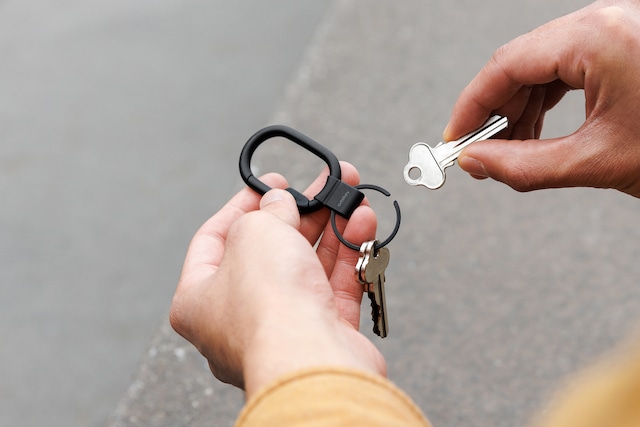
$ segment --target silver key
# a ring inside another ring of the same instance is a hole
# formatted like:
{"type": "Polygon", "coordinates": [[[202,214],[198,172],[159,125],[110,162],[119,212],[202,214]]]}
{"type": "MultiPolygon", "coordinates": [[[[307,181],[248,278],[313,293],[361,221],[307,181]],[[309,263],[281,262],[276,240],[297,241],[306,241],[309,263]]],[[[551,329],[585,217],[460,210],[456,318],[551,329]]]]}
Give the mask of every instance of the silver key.
{"type": "Polygon", "coordinates": [[[441,142],[434,147],[432,147],[423,142],[417,143],[411,147],[409,154],[409,161],[404,169],[404,178],[407,183],[411,185],[422,185],[430,189],[436,189],[442,186],[445,181],[445,169],[453,165],[461,151],[470,144],[474,142],[488,139],[502,130],[508,127],[508,118],[496,115],[490,118],[477,130],[468,134],[457,140],[446,143],[441,142]],[[413,179],[416,174],[420,175],[413,179]]]}
{"type": "Polygon", "coordinates": [[[388,323],[385,296],[385,270],[389,263],[390,257],[388,248],[379,248],[374,254],[377,241],[373,240],[362,244],[360,250],[361,255],[356,266],[356,271],[359,281],[364,285],[364,289],[367,293],[371,303],[371,312],[374,325],[372,331],[382,338],[386,337],[388,333],[388,323]]]}

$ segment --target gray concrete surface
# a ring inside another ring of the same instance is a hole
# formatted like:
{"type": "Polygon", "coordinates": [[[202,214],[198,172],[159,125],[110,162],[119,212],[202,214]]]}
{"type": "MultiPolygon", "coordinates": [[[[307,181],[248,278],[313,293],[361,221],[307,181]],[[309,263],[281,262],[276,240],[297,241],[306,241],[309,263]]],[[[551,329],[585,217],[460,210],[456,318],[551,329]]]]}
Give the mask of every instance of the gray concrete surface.
{"type": "MultiPolygon", "coordinates": [[[[409,147],[418,140],[437,141],[458,93],[500,44],[553,18],[585,5],[586,1],[510,1],[394,2],[353,0],[334,3],[272,120],[291,125],[331,147],[340,157],[359,166],[363,181],[384,185],[402,205],[404,222],[398,238],[391,244],[392,261],[386,274],[391,336],[381,341],[368,331],[368,310],[364,310],[363,325],[387,358],[390,378],[408,392],[428,415],[435,426],[486,425],[510,427],[524,424],[544,405],[552,391],[567,375],[605,354],[638,325],[638,229],[633,225],[640,208],[637,200],[610,190],[571,189],[519,194],[498,183],[473,180],[456,168],[449,170],[446,186],[435,192],[407,186],[401,178],[409,147]]],[[[243,402],[241,393],[212,379],[201,356],[174,335],[165,323],[156,336],[137,377],[115,413],[112,425],[231,425],[243,402]]],[[[576,92],[548,116],[545,136],[555,136],[576,130],[583,117],[582,93],[576,92]]],[[[262,168],[289,171],[288,177],[296,183],[311,179],[285,146],[276,146],[261,159],[262,168]]],[[[394,217],[388,201],[373,200],[381,222],[380,236],[389,232],[394,217]]]]}
{"type": "Polygon", "coordinates": [[[188,241],[197,227],[230,195],[237,180],[235,154],[250,132],[267,122],[327,6],[322,2],[293,0],[224,2],[212,0],[96,1],[65,0],[55,1],[0,1],[0,267],[0,426],[103,426],[128,387],[160,322],[165,319],[188,241]]]}
{"type": "MultiPolygon", "coordinates": [[[[359,168],[363,181],[383,185],[402,204],[402,231],[391,245],[392,261],[386,276],[391,335],[383,341],[370,334],[367,309],[362,323],[387,358],[390,378],[411,395],[436,425],[522,426],[543,404],[562,378],[602,355],[637,326],[640,297],[636,218],[640,209],[639,201],[613,191],[576,189],[519,194],[496,182],[478,182],[451,168],[444,188],[435,192],[407,186],[401,178],[409,147],[418,140],[437,141],[457,95],[500,44],[555,17],[585,5],[588,1],[507,0],[433,2],[333,1],[316,29],[325,6],[304,2],[269,3],[175,2],[104,2],[101,10],[68,0],[48,9],[11,2],[0,3],[2,48],[11,60],[0,70],[2,137],[0,184],[3,200],[0,246],[2,291],[1,425],[96,425],[111,411],[110,426],[231,426],[243,402],[242,393],[213,379],[199,354],[168,328],[165,315],[188,240],[200,222],[242,184],[238,176],[230,174],[246,136],[267,122],[285,123],[307,133],[359,168]],[[261,26],[252,38],[241,37],[247,29],[228,25],[228,17],[251,17],[261,26]],[[116,407],[113,392],[123,387],[137,358],[141,365],[116,407]],[[288,73],[304,45],[307,49],[292,78],[288,73]],[[267,59],[284,52],[289,52],[264,70],[267,59]],[[291,38],[292,30],[314,38],[291,38]],[[254,69],[238,65],[263,64],[256,75],[254,69]]],[[[311,178],[306,169],[296,166],[299,154],[277,145],[259,159],[261,169],[282,170],[297,186],[311,178]]],[[[548,116],[547,137],[575,130],[583,117],[581,93],[575,93],[548,116]]],[[[373,199],[383,234],[389,232],[394,214],[387,200],[373,199]]]]}

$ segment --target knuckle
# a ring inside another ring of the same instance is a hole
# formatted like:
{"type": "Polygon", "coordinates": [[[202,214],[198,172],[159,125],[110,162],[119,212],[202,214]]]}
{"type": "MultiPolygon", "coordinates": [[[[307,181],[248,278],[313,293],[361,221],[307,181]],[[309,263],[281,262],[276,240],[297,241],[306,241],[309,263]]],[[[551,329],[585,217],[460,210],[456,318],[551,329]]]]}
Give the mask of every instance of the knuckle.
{"type": "Polygon", "coordinates": [[[515,43],[522,43],[524,39],[521,36],[501,46],[495,50],[490,60],[490,62],[495,69],[499,71],[510,84],[515,87],[520,87],[519,83],[512,73],[514,73],[513,64],[514,58],[519,56],[515,53],[519,51],[515,43]]]}
{"type": "Polygon", "coordinates": [[[627,13],[621,7],[615,6],[611,6],[601,9],[596,12],[596,26],[602,29],[601,33],[606,37],[615,39],[615,43],[612,43],[613,46],[621,46],[624,50],[631,45],[638,42],[637,25],[633,25],[629,18],[627,13]]]}
{"type": "Polygon", "coordinates": [[[597,10],[594,15],[597,20],[603,25],[607,27],[612,28],[618,30],[620,26],[626,19],[626,13],[623,8],[619,6],[614,5],[612,6],[608,6],[597,10]]]}
{"type": "Polygon", "coordinates": [[[504,55],[508,53],[510,44],[512,42],[508,42],[508,43],[502,45],[497,48],[494,52],[491,58],[491,62],[492,62],[497,65],[501,64],[502,58],[504,55]]]}
{"type": "Polygon", "coordinates": [[[511,49],[512,42],[504,44],[496,49],[491,57],[490,61],[495,67],[499,69],[506,74],[504,64],[504,59],[509,53],[511,49]]]}
{"type": "Polygon", "coordinates": [[[189,333],[189,329],[186,315],[186,311],[183,307],[182,298],[177,295],[173,299],[170,309],[169,314],[169,322],[174,331],[180,335],[188,339],[189,333]]]}
{"type": "Polygon", "coordinates": [[[530,173],[518,164],[510,164],[505,169],[504,176],[501,180],[518,192],[529,192],[539,188],[534,183],[534,181],[530,173]]]}
{"type": "Polygon", "coordinates": [[[182,316],[179,310],[174,306],[172,306],[169,312],[169,323],[175,332],[176,331],[180,335],[184,336],[185,331],[184,324],[182,320],[182,316]]]}
{"type": "Polygon", "coordinates": [[[178,334],[183,335],[184,330],[184,326],[183,319],[181,311],[175,301],[174,302],[171,307],[169,315],[169,322],[172,327],[178,334]]]}
{"type": "Polygon", "coordinates": [[[639,28],[638,22],[633,20],[625,9],[619,6],[614,5],[601,8],[595,11],[588,18],[590,22],[586,23],[591,30],[597,28],[599,33],[600,49],[596,49],[593,54],[615,63],[620,62],[620,59],[626,59],[630,57],[630,53],[638,50],[640,39],[638,28],[639,28]]]}

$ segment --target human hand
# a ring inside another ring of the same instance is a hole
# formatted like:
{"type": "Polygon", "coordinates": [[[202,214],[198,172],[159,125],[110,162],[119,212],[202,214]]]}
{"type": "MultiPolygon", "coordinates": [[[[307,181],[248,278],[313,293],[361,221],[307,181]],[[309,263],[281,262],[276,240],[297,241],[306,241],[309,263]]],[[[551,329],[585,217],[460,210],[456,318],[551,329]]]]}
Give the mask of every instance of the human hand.
{"type": "MultiPolygon", "coordinates": [[[[331,365],[355,368],[386,376],[385,360],[372,343],[358,332],[360,307],[363,292],[353,273],[359,254],[339,243],[328,222],[329,214],[324,210],[300,217],[292,196],[282,189],[288,185],[282,176],[271,174],[261,179],[274,189],[262,197],[248,188],[241,191],[200,228],[191,242],[171,308],[170,321],[175,330],[195,345],[208,360],[211,370],[218,379],[245,389],[248,396],[279,376],[302,368],[331,365]],[[312,248],[320,238],[317,249],[312,248]]],[[[376,218],[369,206],[360,206],[348,222],[338,218],[338,225],[347,240],[355,242],[369,240],[375,235],[376,218]]],[[[343,181],[356,185],[360,177],[351,165],[342,163],[343,181]]],[[[326,181],[325,172],[305,191],[306,196],[316,194],[326,181]]]]}
{"type": "Polygon", "coordinates": [[[640,97],[640,2],[602,0],[576,12],[551,22],[514,40],[497,50],[489,62],[462,92],[454,108],[444,136],[446,141],[452,140],[478,127],[494,112],[509,117],[510,128],[500,135],[518,142],[499,139],[477,142],[464,149],[458,159],[459,165],[477,179],[489,177],[508,184],[519,192],[545,188],[583,186],[616,189],[640,198],[640,113],[637,108],[640,97]],[[584,88],[586,117],[584,124],[572,135],[539,141],[545,113],[560,101],[567,91],[584,88]]]}

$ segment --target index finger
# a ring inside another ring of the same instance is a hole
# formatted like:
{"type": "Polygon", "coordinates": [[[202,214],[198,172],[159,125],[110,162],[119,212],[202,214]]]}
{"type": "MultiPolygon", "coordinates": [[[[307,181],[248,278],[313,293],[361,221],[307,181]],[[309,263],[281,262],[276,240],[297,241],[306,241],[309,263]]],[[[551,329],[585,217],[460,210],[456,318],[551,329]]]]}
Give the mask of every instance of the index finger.
{"type": "Polygon", "coordinates": [[[574,88],[584,87],[584,64],[580,60],[584,46],[580,46],[584,30],[592,31],[579,21],[571,22],[578,16],[577,13],[557,19],[511,41],[497,50],[489,61],[461,93],[452,111],[451,117],[443,136],[446,141],[452,140],[479,127],[492,113],[511,101],[523,86],[546,84],[559,79],[574,88]]]}

